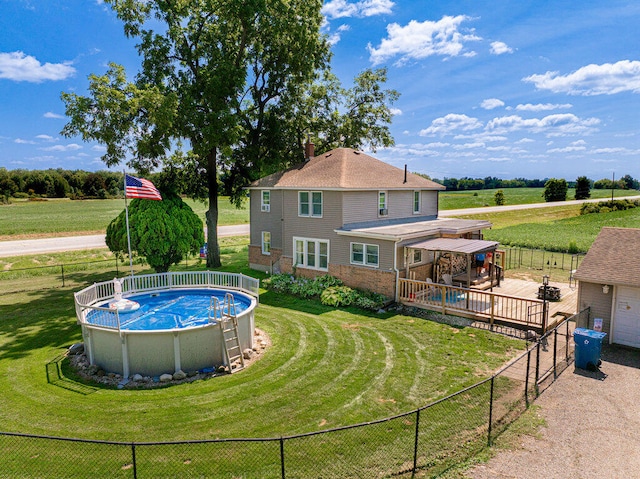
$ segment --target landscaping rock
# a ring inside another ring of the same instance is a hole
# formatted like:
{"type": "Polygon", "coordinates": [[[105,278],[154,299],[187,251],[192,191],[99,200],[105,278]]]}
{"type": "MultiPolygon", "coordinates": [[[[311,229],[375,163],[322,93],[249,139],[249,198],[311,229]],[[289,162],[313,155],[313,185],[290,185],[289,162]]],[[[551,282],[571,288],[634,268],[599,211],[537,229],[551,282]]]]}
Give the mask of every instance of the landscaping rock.
{"type": "Polygon", "coordinates": [[[254,354],[254,350],[248,348],[243,351],[243,358],[248,360],[252,358],[254,354]]]}
{"type": "Polygon", "coordinates": [[[84,344],[82,343],[75,343],[69,347],[68,352],[69,355],[76,355],[84,353],[84,344]]]}
{"type": "Polygon", "coordinates": [[[175,372],[172,377],[174,381],[175,380],[181,380],[186,378],[187,377],[186,373],[181,370],[175,372]]]}
{"type": "Polygon", "coordinates": [[[166,373],[161,375],[160,374],[159,381],[163,383],[169,382],[173,380],[173,375],[166,373]]]}
{"type": "Polygon", "coordinates": [[[135,374],[132,378],[133,381],[137,381],[138,382],[143,381],[143,376],[139,374],[135,374]]]}

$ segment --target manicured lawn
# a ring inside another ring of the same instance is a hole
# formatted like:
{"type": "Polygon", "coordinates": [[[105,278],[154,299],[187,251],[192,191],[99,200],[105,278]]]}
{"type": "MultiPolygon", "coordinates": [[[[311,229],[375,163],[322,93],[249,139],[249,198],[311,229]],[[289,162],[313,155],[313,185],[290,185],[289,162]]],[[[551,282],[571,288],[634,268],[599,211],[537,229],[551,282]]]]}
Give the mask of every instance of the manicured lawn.
{"type": "MultiPolygon", "coordinates": [[[[124,210],[124,199],[114,199],[112,200],[83,200],[79,201],[63,200],[53,200],[34,202],[16,200],[10,205],[0,206],[0,239],[11,239],[15,237],[58,235],[65,233],[70,235],[79,234],[97,234],[105,231],[108,223],[124,210]]],[[[219,225],[226,225],[245,224],[249,222],[248,201],[244,208],[237,209],[230,203],[226,197],[220,197],[219,202],[219,225]]],[[[205,223],[206,204],[188,199],[184,200],[205,223]]]]}
{"type": "MultiPolygon", "coordinates": [[[[69,380],[56,384],[47,383],[45,365],[81,339],[80,329],[75,321],[71,288],[60,288],[52,290],[4,295],[0,299],[0,409],[0,430],[16,432],[124,441],[153,441],[262,436],[300,433],[376,419],[413,409],[478,381],[523,347],[523,343],[474,329],[457,328],[395,314],[371,315],[355,310],[336,310],[319,304],[270,293],[263,293],[256,317],[256,325],[270,334],[273,344],[259,361],[241,373],[162,389],[133,391],[86,387],[69,380]]],[[[84,275],[87,282],[95,278],[84,275]]]]}

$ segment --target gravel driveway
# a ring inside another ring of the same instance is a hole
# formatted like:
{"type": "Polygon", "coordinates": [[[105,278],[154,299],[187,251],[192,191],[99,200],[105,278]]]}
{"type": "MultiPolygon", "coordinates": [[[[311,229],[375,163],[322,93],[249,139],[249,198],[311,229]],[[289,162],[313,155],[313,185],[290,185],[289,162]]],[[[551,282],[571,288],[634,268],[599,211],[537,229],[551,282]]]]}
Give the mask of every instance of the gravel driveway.
{"type": "Polygon", "coordinates": [[[603,347],[601,372],[588,372],[569,366],[550,387],[545,390],[536,401],[547,424],[542,430],[540,439],[527,436],[521,437],[521,450],[500,452],[486,464],[479,465],[465,474],[472,479],[534,478],[588,479],[593,478],[627,478],[640,477],[640,351],[611,347],[603,347]]]}

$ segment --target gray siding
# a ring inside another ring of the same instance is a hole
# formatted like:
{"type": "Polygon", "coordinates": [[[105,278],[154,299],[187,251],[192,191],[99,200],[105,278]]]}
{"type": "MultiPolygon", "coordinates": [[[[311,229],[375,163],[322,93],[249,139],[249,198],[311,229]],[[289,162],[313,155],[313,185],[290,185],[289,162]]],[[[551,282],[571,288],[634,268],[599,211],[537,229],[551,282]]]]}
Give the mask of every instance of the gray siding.
{"type": "Polygon", "coordinates": [[[390,241],[385,241],[359,237],[355,236],[345,236],[341,235],[337,239],[331,246],[332,252],[336,251],[331,258],[331,263],[365,268],[372,269],[377,269],[383,271],[393,271],[394,265],[394,242],[390,241]],[[379,264],[378,268],[361,265],[352,265],[350,255],[352,242],[376,245],[379,245],[379,264]]]}
{"type": "Polygon", "coordinates": [[[409,218],[420,215],[424,216],[429,215],[437,216],[438,210],[438,191],[421,190],[420,212],[414,215],[413,208],[413,196],[414,190],[387,190],[387,203],[388,215],[384,217],[378,216],[378,190],[374,191],[348,191],[343,193],[343,212],[344,224],[374,221],[381,219],[390,219],[409,218]]]}
{"type": "MultiPolygon", "coordinates": [[[[297,237],[330,240],[330,246],[329,261],[333,263],[334,245],[338,237],[334,230],[342,227],[342,193],[334,191],[323,191],[323,206],[322,217],[298,217],[298,190],[283,190],[284,213],[283,255],[293,257],[293,237],[297,237]]],[[[319,190],[303,190],[307,191],[321,191],[319,190]]]]}
{"type": "Polygon", "coordinates": [[[602,293],[602,283],[590,283],[579,281],[578,304],[578,310],[581,311],[590,306],[589,325],[578,325],[581,326],[591,328],[593,327],[593,318],[603,318],[603,331],[610,335],[612,302],[614,296],[612,287],[607,294],[602,293]]]}
{"type": "Polygon", "coordinates": [[[282,209],[283,205],[282,196],[283,191],[274,190],[270,190],[271,199],[270,204],[270,212],[261,212],[261,200],[262,190],[250,190],[250,244],[255,245],[261,245],[261,233],[268,230],[271,234],[271,248],[282,248],[283,239],[282,232],[283,228],[282,223],[282,209]]]}

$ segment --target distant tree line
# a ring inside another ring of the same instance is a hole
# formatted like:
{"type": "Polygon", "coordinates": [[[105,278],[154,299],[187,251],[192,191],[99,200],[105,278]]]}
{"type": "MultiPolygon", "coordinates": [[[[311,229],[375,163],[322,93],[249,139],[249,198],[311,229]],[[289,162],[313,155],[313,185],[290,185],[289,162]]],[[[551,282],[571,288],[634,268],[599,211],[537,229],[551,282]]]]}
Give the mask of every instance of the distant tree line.
{"type": "MultiPolygon", "coordinates": [[[[547,183],[550,179],[527,179],[523,178],[507,179],[502,179],[494,177],[476,178],[465,177],[457,179],[445,177],[444,179],[432,178],[428,175],[417,173],[419,175],[429,179],[446,187],[448,191],[458,191],[492,189],[521,188],[525,187],[534,188],[544,188],[547,183]]],[[[627,174],[615,182],[611,179],[602,179],[595,181],[588,179],[589,187],[595,189],[631,189],[636,190],[640,189],[640,182],[627,174]]],[[[567,182],[567,188],[575,188],[578,180],[567,182]]]]}
{"type": "Polygon", "coordinates": [[[73,198],[71,199],[94,198],[104,199],[121,196],[123,191],[123,173],[107,171],[90,172],[79,170],[52,169],[42,170],[31,170],[23,169],[9,170],[0,167],[0,196],[6,199],[12,197],[18,198],[22,197],[73,198]]]}

